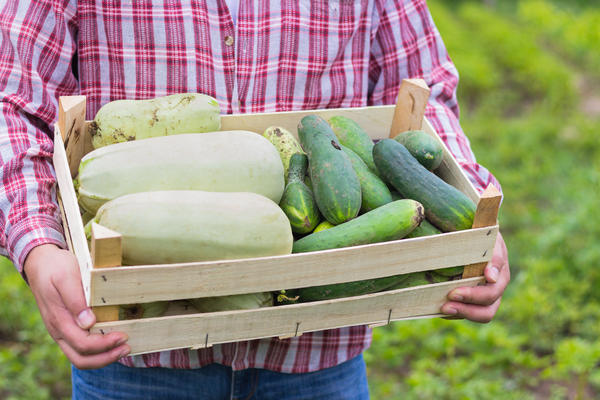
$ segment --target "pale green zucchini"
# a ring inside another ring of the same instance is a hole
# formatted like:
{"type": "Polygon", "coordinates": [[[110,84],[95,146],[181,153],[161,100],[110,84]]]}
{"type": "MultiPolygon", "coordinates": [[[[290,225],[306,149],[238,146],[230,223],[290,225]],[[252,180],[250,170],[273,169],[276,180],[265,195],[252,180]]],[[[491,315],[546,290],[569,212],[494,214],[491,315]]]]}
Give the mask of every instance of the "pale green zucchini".
{"type": "Polygon", "coordinates": [[[81,161],[78,178],[78,191],[79,203],[82,208],[94,214],[103,203],[129,193],[165,190],[198,190],[228,192],[251,192],[263,195],[278,203],[283,193],[284,185],[283,168],[278,151],[268,140],[256,133],[244,131],[223,131],[199,134],[186,134],[153,138],[140,141],[120,143],[98,149],[87,154],[81,161]]]}
{"type": "Polygon", "coordinates": [[[195,133],[216,131],[220,130],[220,107],[215,99],[206,95],[195,93],[183,93],[145,100],[117,100],[107,103],[100,108],[90,126],[93,147],[97,148],[116,143],[160,136],[172,135],[184,133],[195,133]]]}
{"type": "Polygon", "coordinates": [[[283,255],[291,253],[293,238],[289,222],[286,216],[276,203],[266,197],[252,193],[231,193],[192,191],[158,191],[132,194],[123,196],[109,202],[101,207],[93,221],[122,235],[123,263],[127,265],[154,264],[236,259],[266,256],[283,255]]]}

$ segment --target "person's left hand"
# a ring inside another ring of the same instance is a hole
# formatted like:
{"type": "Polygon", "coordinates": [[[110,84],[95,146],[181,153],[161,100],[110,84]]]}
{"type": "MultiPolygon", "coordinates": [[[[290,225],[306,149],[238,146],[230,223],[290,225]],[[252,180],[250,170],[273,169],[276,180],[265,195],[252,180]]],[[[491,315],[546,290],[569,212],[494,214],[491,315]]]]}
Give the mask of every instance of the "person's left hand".
{"type": "Polygon", "coordinates": [[[491,260],[486,267],[484,273],[487,282],[484,286],[468,287],[462,287],[455,289],[448,294],[449,301],[444,304],[441,309],[442,313],[456,317],[462,317],[472,321],[486,323],[491,321],[499,307],[502,295],[506,287],[510,280],[510,272],[507,249],[501,233],[498,233],[491,260]]]}

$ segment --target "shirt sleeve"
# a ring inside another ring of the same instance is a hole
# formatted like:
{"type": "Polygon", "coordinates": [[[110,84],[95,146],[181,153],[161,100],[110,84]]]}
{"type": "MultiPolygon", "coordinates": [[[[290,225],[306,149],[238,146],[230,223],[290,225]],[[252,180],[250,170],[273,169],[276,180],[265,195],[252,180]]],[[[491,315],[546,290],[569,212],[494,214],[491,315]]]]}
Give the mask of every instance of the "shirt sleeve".
{"type": "Polygon", "coordinates": [[[424,0],[389,0],[376,3],[376,11],[375,24],[371,33],[371,51],[369,73],[369,105],[395,104],[402,79],[407,78],[423,78],[429,87],[431,92],[425,115],[464,171],[471,182],[480,194],[490,183],[502,190],[497,180],[486,168],[478,164],[471,149],[470,144],[459,123],[459,108],[456,96],[458,81],[458,73],[448,54],[442,39],[424,0]]]}
{"type": "Polygon", "coordinates": [[[52,162],[53,147],[52,128],[57,116],[57,100],[59,96],[75,94],[79,88],[71,67],[71,63],[75,50],[75,2],[31,1],[5,0],[3,4],[0,19],[0,173],[2,184],[0,188],[0,253],[9,257],[21,273],[28,252],[39,244],[52,243],[64,248],[65,243],[56,196],[56,180],[52,162]]]}

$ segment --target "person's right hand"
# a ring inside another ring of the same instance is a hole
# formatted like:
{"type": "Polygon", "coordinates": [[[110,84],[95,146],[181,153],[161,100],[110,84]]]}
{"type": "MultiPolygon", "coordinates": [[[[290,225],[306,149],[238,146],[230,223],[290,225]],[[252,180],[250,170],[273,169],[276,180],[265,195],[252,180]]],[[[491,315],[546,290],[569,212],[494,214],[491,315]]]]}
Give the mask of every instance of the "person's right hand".
{"type": "Polygon", "coordinates": [[[24,264],[24,270],[44,322],[49,333],[74,366],[80,369],[89,369],[100,368],[116,361],[130,353],[130,347],[126,344],[127,336],[123,333],[116,332],[105,335],[91,334],[88,330],[95,324],[95,317],[91,310],[86,304],[77,261],[73,254],[52,244],[45,244],[35,247],[28,255],[24,264]]]}

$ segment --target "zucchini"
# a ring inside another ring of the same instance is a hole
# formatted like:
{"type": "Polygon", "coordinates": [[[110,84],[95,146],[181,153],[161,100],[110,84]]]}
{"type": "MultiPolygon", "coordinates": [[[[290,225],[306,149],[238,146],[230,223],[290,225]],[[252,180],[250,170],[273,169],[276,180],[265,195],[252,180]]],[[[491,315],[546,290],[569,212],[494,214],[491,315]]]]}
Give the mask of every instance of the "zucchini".
{"type": "Polygon", "coordinates": [[[382,178],[390,184],[404,196],[415,200],[424,205],[426,217],[429,221],[444,232],[461,230],[471,228],[476,208],[474,202],[457,189],[445,182],[420,164],[403,145],[392,139],[383,139],[374,145],[373,154],[375,162],[382,178]]]}
{"type": "Polygon", "coordinates": [[[409,131],[401,133],[393,138],[406,147],[411,154],[426,168],[430,171],[435,170],[441,163],[443,159],[443,148],[441,144],[428,134],[421,130],[414,131],[409,131]]]}
{"type": "Polygon", "coordinates": [[[360,212],[365,213],[376,208],[392,201],[392,195],[386,184],[375,174],[371,171],[360,157],[353,151],[342,144],[342,146],[343,151],[347,154],[360,181],[362,200],[360,212]]]}
{"type": "Polygon", "coordinates": [[[322,231],[310,234],[296,241],[293,246],[293,252],[298,253],[345,247],[401,239],[418,226],[424,217],[423,208],[421,204],[413,200],[406,199],[391,202],[364,214],[352,220],[322,231]]]}
{"type": "MultiPolygon", "coordinates": [[[[278,205],[266,197],[253,193],[233,193],[190,191],[157,191],[124,195],[103,205],[92,221],[120,233],[122,237],[123,261],[124,265],[162,264],[237,259],[266,256],[283,255],[291,253],[293,237],[288,219],[278,205]]],[[[91,224],[87,224],[85,228],[88,232],[91,224]]]]}
{"type": "Polygon", "coordinates": [[[220,130],[220,108],[218,102],[210,96],[196,93],[184,93],[144,100],[117,100],[107,103],[100,108],[90,126],[93,148],[99,148],[111,144],[160,136],[164,136],[185,133],[198,133],[216,131],[220,130]]]}
{"type": "Polygon", "coordinates": [[[357,216],[361,206],[361,189],[360,182],[347,155],[343,152],[337,139],[327,122],[317,115],[312,114],[304,117],[299,124],[298,133],[300,141],[308,156],[309,162],[309,168],[314,196],[319,209],[324,218],[333,224],[340,224],[357,216]]]}
{"type": "Polygon", "coordinates": [[[317,205],[314,199],[312,191],[306,186],[303,180],[306,173],[308,163],[308,159],[306,155],[301,153],[296,153],[291,156],[289,167],[288,181],[279,205],[290,221],[292,232],[300,234],[312,232],[320,221],[320,217],[317,205]]]}
{"type": "Polygon", "coordinates": [[[187,134],[159,137],[136,141],[114,144],[93,151],[84,156],[79,167],[78,184],[79,203],[83,209],[94,214],[103,203],[126,194],[162,190],[199,190],[221,192],[251,192],[263,195],[279,204],[284,188],[283,168],[278,152],[268,140],[256,133],[245,131],[222,131],[200,134],[187,134]]]}

